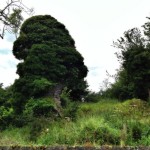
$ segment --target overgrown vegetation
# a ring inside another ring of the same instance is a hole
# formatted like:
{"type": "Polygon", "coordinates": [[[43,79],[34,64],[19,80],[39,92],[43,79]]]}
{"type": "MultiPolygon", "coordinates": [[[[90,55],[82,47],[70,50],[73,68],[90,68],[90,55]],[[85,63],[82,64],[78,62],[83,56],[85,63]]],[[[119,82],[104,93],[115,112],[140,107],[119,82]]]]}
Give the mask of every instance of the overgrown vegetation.
{"type": "Polygon", "coordinates": [[[87,76],[88,69],[84,64],[84,59],[80,53],[76,50],[74,41],[70,35],[68,31],[63,24],[59,22],[54,18],[49,15],[40,15],[29,18],[25,21],[22,26],[20,31],[20,35],[14,43],[13,49],[13,53],[16,58],[23,61],[18,64],[17,69],[17,73],[20,77],[15,82],[13,85],[14,107],[16,113],[22,113],[25,106],[32,97],[37,100],[42,97],[53,97],[57,104],[60,105],[60,95],[63,89],[67,88],[70,93],[71,98],[75,101],[79,99],[86,94],[87,83],[84,78],[87,76]]]}
{"type": "Polygon", "coordinates": [[[61,119],[57,119],[57,120],[42,116],[42,117],[37,118],[33,121],[27,125],[21,128],[10,127],[0,133],[0,145],[31,145],[29,144],[36,145],[69,145],[73,146],[78,145],[86,146],[109,145],[123,145],[121,146],[128,145],[132,146],[143,145],[148,146],[150,143],[150,107],[148,103],[144,101],[137,99],[128,100],[124,102],[119,102],[115,100],[108,99],[103,99],[96,103],[84,103],[80,104],[77,110],[76,115],[76,120],[73,120],[69,117],[65,117],[61,119]]]}
{"type": "Polygon", "coordinates": [[[74,146],[78,145],[87,146],[108,145],[133,146],[142,145],[146,146],[150,145],[150,105],[149,101],[150,93],[150,64],[149,33],[150,22],[147,22],[144,26],[146,38],[142,36],[140,30],[136,28],[129,30],[123,34],[125,36],[113,44],[122,51],[116,55],[121,62],[121,67],[115,78],[115,82],[96,93],[87,90],[87,84],[85,78],[87,74],[88,70],[84,63],[84,59],[75,47],[75,43],[65,26],[49,15],[32,17],[25,21],[21,28],[19,38],[14,42],[13,53],[17,59],[22,60],[17,67],[17,72],[20,78],[16,80],[13,85],[4,89],[2,84],[0,84],[0,145],[65,145],[74,146]]]}
{"type": "Polygon", "coordinates": [[[104,93],[106,95],[110,97],[114,97],[121,100],[125,100],[129,98],[138,98],[147,101],[150,99],[150,33],[149,35],[150,29],[150,22],[148,22],[143,25],[144,29],[144,36],[143,34],[138,28],[134,28],[124,32],[124,36],[119,39],[115,43],[114,41],[113,46],[118,48],[119,50],[116,54],[119,61],[120,61],[121,67],[115,77],[115,83],[110,86],[104,93]]]}

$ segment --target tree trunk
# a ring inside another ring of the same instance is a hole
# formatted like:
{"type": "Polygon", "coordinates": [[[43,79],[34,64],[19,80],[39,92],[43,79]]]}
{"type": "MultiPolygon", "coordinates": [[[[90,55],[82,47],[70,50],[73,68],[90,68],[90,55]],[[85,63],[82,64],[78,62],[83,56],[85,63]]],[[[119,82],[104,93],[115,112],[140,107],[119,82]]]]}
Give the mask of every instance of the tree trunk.
{"type": "Polygon", "coordinates": [[[55,108],[61,118],[63,116],[61,103],[60,96],[64,87],[62,84],[58,84],[56,85],[50,89],[48,93],[45,95],[48,96],[53,97],[55,101],[56,105],[56,108],[55,108]]]}
{"type": "Polygon", "coordinates": [[[59,84],[55,86],[54,91],[54,96],[53,94],[56,104],[61,106],[60,96],[63,89],[63,85],[61,84],[59,84]]]}
{"type": "Polygon", "coordinates": [[[57,84],[54,89],[54,91],[53,96],[56,103],[57,108],[56,108],[58,112],[61,117],[63,116],[62,112],[62,108],[61,103],[60,96],[62,92],[64,86],[61,84],[57,84]]]}

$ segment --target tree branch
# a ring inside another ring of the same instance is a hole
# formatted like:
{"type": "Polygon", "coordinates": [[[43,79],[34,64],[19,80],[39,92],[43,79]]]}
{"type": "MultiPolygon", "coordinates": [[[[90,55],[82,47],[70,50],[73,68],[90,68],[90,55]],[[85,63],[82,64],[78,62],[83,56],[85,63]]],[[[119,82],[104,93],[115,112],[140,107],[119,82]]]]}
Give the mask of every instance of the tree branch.
{"type": "Polygon", "coordinates": [[[19,28],[18,24],[14,24],[15,21],[13,20],[12,22],[11,19],[12,19],[16,19],[16,23],[17,22],[17,20],[20,25],[23,19],[22,17],[18,17],[20,16],[18,15],[23,16],[21,15],[22,11],[28,14],[28,15],[32,15],[33,13],[33,9],[30,9],[22,3],[22,0],[9,0],[6,2],[6,6],[2,9],[0,9],[0,21],[2,25],[3,23],[4,27],[3,26],[1,30],[3,31],[2,32],[1,34],[0,32],[0,38],[2,38],[3,40],[5,31],[6,30],[12,33],[14,32],[15,34],[18,33],[19,28]],[[20,12],[15,14],[15,10],[21,10],[20,12]],[[11,18],[10,20],[10,16],[11,18]]]}

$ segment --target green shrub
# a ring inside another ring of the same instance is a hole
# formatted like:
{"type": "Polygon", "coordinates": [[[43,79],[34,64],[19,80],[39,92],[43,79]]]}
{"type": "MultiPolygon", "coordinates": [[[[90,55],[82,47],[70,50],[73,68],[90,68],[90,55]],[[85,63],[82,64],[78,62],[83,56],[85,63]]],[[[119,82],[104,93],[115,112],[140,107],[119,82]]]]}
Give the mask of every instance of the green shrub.
{"type": "Polygon", "coordinates": [[[72,121],[75,121],[77,117],[77,111],[79,106],[77,102],[70,102],[66,108],[64,109],[63,110],[64,115],[65,117],[69,117],[72,121]]]}
{"type": "Polygon", "coordinates": [[[147,127],[139,122],[140,121],[134,120],[129,120],[127,123],[127,144],[132,145],[137,144],[135,143],[139,143],[139,142],[142,138],[142,136],[144,132],[144,127],[147,127]]]}
{"type": "Polygon", "coordinates": [[[65,87],[62,91],[61,96],[60,94],[61,103],[62,107],[67,107],[69,104],[71,100],[70,97],[70,92],[72,91],[68,91],[67,87],[65,87]]]}
{"type": "Polygon", "coordinates": [[[118,145],[120,141],[120,136],[118,132],[118,130],[113,129],[108,126],[101,126],[96,128],[96,129],[92,127],[88,126],[86,126],[81,132],[81,133],[80,137],[82,142],[84,143],[89,142],[98,144],[102,145],[107,144],[114,145],[118,145]]]}
{"type": "Polygon", "coordinates": [[[14,108],[10,108],[3,106],[1,106],[0,109],[0,129],[2,129],[7,128],[12,121],[13,117],[14,110],[12,109],[14,108]]]}
{"type": "Polygon", "coordinates": [[[25,107],[25,109],[24,114],[30,117],[35,117],[44,116],[48,117],[53,116],[53,114],[57,113],[56,108],[55,110],[56,106],[54,100],[51,98],[43,98],[39,99],[30,99],[27,103],[25,107]]]}
{"type": "Polygon", "coordinates": [[[113,128],[107,123],[102,119],[98,118],[99,117],[93,118],[95,117],[91,118],[93,117],[89,118],[88,117],[87,121],[83,120],[82,119],[80,132],[79,137],[80,144],[81,143],[83,144],[87,142],[95,143],[99,145],[99,144],[101,145],[106,144],[115,145],[119,144],[120,140],[120,131],[114,128],[113,128]]]}
{"type": "Polygon", "coordinates": [[[89,92],[87,96],[85,98],[85,102],[97,102],[101,100],[101,95],[98,93],[93,92],[89,92]]]}
{"type": "Polygon", "coordinates": [[[33,89],[32,90],[32,95],[34,95],[36,97],[40,97],[45,96],[45,93],[47,93],[53,85],[53,83],[49,81],[45,78],[40,78],[42,79],[35,79],[32,84],[33,89]]]}
{"type": "Polygon", "coordinates": [[[65,88],[64,89],[61,94],[60,97],[61,101],[61,105],[63,108],[63,112],[64,116],[71,118],[73,120],[75,120],[77,116],[76,117],[78,108],[78,102],[72,101],[70,97],[70,92],[72,92],[67,90],[69,89],[65,88]]]}
{"type": "Polygon", "coordinates": [[[150,135],[148,136],[143,136],[141,140],[139,141],[139,145],[150,146],[150,135]]]}

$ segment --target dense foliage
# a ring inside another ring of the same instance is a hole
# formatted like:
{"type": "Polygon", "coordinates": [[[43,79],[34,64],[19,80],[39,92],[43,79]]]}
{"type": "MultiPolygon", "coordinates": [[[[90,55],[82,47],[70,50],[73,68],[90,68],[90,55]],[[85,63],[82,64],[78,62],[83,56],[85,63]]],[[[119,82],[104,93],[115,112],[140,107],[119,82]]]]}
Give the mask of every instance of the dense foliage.
{"type": "MultiPolygon", "coordinates": [[[[136,99],[128,100],[124,102],[119,102],[115,100],[110,99],[106,99],[100,100],[96,103],[81,103],[77,111],[77,117],[75,122],[69,118],[63,118],[60,120],[52,120],[48,118],[39,117],[41,118],[34,118],[34,122],[32,122],[28,125],[21,128],[11,127],[4,130],[0,133],[0,145],[10,145],[29,146],[33,145],[54,146],[60,145],[67,146],[84,146],[85,149],[90,147],[97,146],[105,145],[114,146],[128,146],[128,150],[130,146],[150,146],[150,118],[149,114],[150,108],[147,102],[136,99]]],[[[46,103],[46,99],[42,102],[39,103],[46,108],[52,106],[51,102],[48,107],[46,103]]],[[[26,106],[29,108],[32,105],[34,105],[34,101],[30,100],[30,105],[26,106]]],[[[34,108],[38,107],[38,105],[35,105],[34,108]]]]}
{"type": "Polygon", "coordinates": [[[142,36],[141,31],[136,28],[126,31],[123,36],[116,42],[114,42],[114,46],[122,50],[116,54],[122,66],[115,76],[115,83],[110,85],[108,79],[104,80],[104,85],[99,93],[91,92],[87,92],[87,84],[85,80],[88,70],[84,63],[84,59],[80,53],[76,50],[75,43],[65,26],[49,15],[32,17],[26,20],[22,26],[20,31],[20,35],[14,43],[13,50],[14,56],[21,61],[16,68],[20,79],[16,79],[13,85],[4,89],[2,84],[0,84],[0,131],[0,145],[13,145],[29,145],[33,144],[44,145],[81,145],[89,147],[97,145],[122,145],[120,146],[130,145],[134,146],[141,145],[149,146],[150,142],[150,117],[149,119],[150,108],[149,103],[141,100],[147,100],[150,95],[150,22],[145,23],[144,28],[144,32],[145,36],[142,36]],[[125,102],[118,102],[118,100],[126,100],[125,102]],[[137,99],[127,100],[131,98],[139,98],[137,99]]]}
{"type": "MultiPolygon", "coordinates": [[[[116,82],[110,86],[112,88],[108,88],[104,93],[108,96],[117,98],[121,100],[124,100],[130,98],[139,98],[144,100],[148,100],[150,97],[150,46],[149,48],[150,43],[149,38],[144,37],[143,38],[140,30],[136,28],[132,28],[134,29],[129,30],[124,33],[124,37],[122,37],[116,42],[114,42],[114,47],[116,47],[122,51],[117,52],[117,57],[121,64],[121,68],[120,69],[115,77],[116,78],[116,82]]],[[[146,28],[150,23],[146,23],[145,26],[145,35],[149,36],[148,35],[149,30],[146,28]]]]}
{"type": "Polygon", "coordinates": [[[125,32],[125,38],[120,41],[119,40],[119,45],[116,45],[120,48],[122,48],[121,56],[122,62],[122,66],[123,68],[126,72],[126,83],[127,81],[130,89],[132,85],[132,97],[136,97],[138,98],[145,99],[145,101],[148,97],[148,90],[150,86],[150,50],[147,46],[144,39],[142,37],[140,31],[136,28],[135,28],[125,32]]]}
{"type": "Polygon", "coordinates": [[[58,85],[61,91],[65,86],[70,91],[70,95],[72,99],[77,100],[81,98],[86,92],[87,84],[84,79],[86,76],[88,71],[86,66],[84,64],[84,60],[80,53],[76,50],[74,41],[71,37],[68,31],[63,24],[59,23],[56,19],[48,15],[42,16],[35,16],[30,18],[24,22],[22,26],[20,31],[20,35],[14,43],[13,49],[13,53],[17,59],[22,60],[17,67],[17,73],[19,74],[20,78],[16,80],[13,86],[14,90],[15,99],[14,104],[17,110],[20,111],[22,110],[27,100],[33,97],[36,98],[55,95],[55,89],[58,85]]]}

